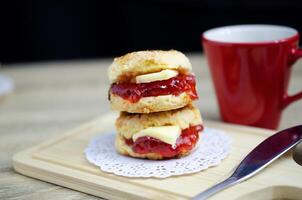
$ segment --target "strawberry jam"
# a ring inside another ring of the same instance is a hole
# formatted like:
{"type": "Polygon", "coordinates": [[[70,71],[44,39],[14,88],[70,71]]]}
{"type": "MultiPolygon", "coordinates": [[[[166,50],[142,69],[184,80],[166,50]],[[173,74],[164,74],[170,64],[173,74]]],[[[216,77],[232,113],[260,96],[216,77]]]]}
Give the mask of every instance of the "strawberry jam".
{"type": "Polygon", "coordinates": [[[165,80],[151,82],[149,83],[116,83],[112,84],[110,90],[112,94],[115,94],[133,103],[138,102],[140,98],[145,97],[165,95],[172,95],[177,96],[184,92],[186,92],[191,98],[193,100],[198,98],[196,91],[195,85],[196,83],[194,75],[178,75],[178,76],[165,80]]]}
{"type": "Polygon", "coordinates": [[[172,145],[166,143],[154,138],[147,136],[142,137],[138,138],[134,143],[132,139],[126,139],[125,141],[127,145],[131,146],[133,151],[136,153],[142,154],[151,153],[156,153],[161,155],[166,158],[169,158],[176,157],[180,154],[184,152],[188,152],[194,148],[197,142],[199,137],[199,132],[203,131],[203,126],[201,125],[195,125],[197,126],[192,126],[186,129],[182,130],[182,134],[178,137],[176,144],[176,145],[173,149],[172,145]]]}

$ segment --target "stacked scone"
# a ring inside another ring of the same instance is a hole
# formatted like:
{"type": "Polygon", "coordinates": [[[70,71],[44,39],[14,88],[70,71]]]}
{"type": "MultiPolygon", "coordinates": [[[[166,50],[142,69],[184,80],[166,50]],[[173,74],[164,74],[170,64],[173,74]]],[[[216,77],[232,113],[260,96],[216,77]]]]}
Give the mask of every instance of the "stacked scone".
{"type": "Polygon", "coordinates": [[[197,99],[195,76],[192,73],[191,65],[187,57],[179,51],[171,50],[169,51],[142,51],[130,53],[115,59],[109,68],[108,74],[111,85],[109,92],[109,98],[112,108],[121,112],[119,117],[116,121],[117,134],[115,144],[117,151],[122,154],[134,157],[153,159],[163,159],[177,157],[181,157],[189,154],[196,146],[199,140],[201,131],[203,130],[202,120],[199,110],[191,102],[197,99]]]}

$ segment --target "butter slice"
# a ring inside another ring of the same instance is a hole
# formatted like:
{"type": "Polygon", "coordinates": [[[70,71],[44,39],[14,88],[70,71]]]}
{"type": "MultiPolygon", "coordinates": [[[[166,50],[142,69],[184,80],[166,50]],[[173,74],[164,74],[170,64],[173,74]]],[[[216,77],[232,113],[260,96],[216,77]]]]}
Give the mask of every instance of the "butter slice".
{"type": "Polygon", "coordinates": [[[135,81],[136,79],[136,83],[147,83],[156,81],[165,80],[169,79],[178,75],[178,71],[174,70],[167,69],[159,72],[152,73],[136,76],[135,81]]]}
{"type": "Polygon", "coordinates": [[[152,137],[169,144],[173,146],[172,147],[176,145],[177,138],[181,135],[181,130],[179,126],[160,126],[158,127],[149,127],[140,131],[132,136],[133,141],[136,141],[138,138],[146,136],[152,137]]]}

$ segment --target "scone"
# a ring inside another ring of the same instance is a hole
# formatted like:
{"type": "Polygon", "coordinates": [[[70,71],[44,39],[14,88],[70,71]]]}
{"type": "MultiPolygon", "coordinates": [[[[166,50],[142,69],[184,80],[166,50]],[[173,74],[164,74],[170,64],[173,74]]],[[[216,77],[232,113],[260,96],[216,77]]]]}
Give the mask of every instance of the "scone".
{"type": "Polygon", "coordinates": [[[202,119],[198,108],[190,104],[184,108],[168,111],[145,114],[137,114],[122,112],[116,122],[116,127],[117,133],[115,143],[117,151],[121,154],[133,157],[153,159],[153,160],[180,157],[187,155],[194,149],[200,137],[200,134],[203,129],[202,119]]]}
{"type": "Polygon", "coordinates": [[[111,85],[109,92],[109,99],[111,103],[111,107],[115,110],[133,113],[147,113],[164,111],[181,108],[189,104],[194,100],[198,98],[195,86],[195,76],[192,74],[191,65],[187,57],[181,52],[175,50],[163,51],[157,50],[155,51],[141,51],[130,53],[115,59],[108,69],[108,75],[111,85]]]}

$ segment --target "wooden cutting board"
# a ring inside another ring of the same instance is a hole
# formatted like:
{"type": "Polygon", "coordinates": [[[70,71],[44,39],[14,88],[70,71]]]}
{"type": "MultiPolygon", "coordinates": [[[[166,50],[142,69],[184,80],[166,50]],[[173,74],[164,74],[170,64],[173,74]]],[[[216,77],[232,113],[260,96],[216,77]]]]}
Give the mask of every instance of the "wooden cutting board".
{"type": "MultiPolygon", "coordinates": [[[[83,152],[91,137],[100,134],[114,131],[114,121],[116,117],[116,113],[110,113],[100,118],[85,124],[73,130],[17,154],[13,158],[13,164],[16,171],[22,174],[52,183],[97,196],[110,199],[189,199],[198,193],[206,189],[212,185],[228,177],[232,171],[248,153],[263,140],[275,132],[263,129],[240,126],[216,122],[205,122],[206,126],[222,129],[229,134],[232,139],[232,149],[230,154],[220,165],[195,174],[173,177],[163,179],[151,178],[128,178],[102,172],[99,168],[89,163],[85,158],[83,152]]],[[[240,184],[234,186],[212,197],[211,199],[285,199],[302,199],[302,166],[298,165],[292,158],[291,152],[276,161],[271,165],[254,177],[240,184]]]]}

